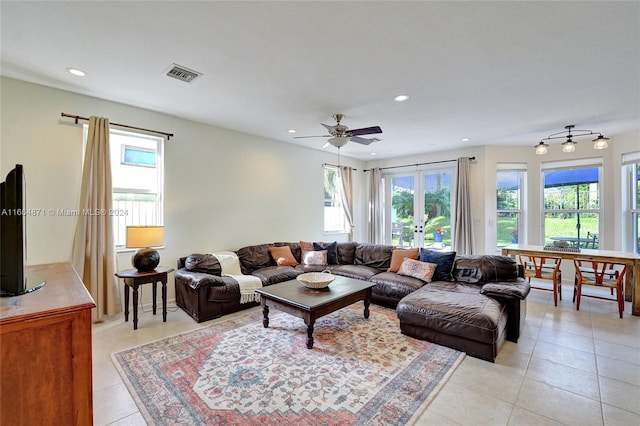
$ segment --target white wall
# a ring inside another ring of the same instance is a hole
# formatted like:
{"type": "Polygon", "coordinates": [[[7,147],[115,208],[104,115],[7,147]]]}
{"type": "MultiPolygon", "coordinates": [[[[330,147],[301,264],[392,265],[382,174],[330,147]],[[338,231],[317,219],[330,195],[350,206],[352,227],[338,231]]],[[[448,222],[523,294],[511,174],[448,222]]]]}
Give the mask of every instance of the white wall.
{"type": "MultiPolygon", "coordinates": [[[[77,209],[82,165],[82,126],[60,116],[61,112],[86,116],[95,115],[108,117],[110,121],[175,133],[175,137],[165,143],[165,248],[161,250],[161,264],[174,267],[178,257],[192,253],[236,249],[246,245],[276,241],[319,240],[346,240],[345,235],[325,235],[323,231],[323,163],[336,163],[336,153],[314,150],[177,118],[160,113],[2,77],[1,86],[0,176],[4,177],[16,163],[24,164],[27,183],[27,205],[34,209],[77,209]]],[[[71,216],[46,215],[27,218],[27,248],[28,264],[69,261],[76,218],[71,216]]],[[[354,239],[361,242],[367,236],[363,224],[362,193],[363,175],[355,173],[354,178],[355,215],[356,225],[354,239]]],[[[342,156],[341,163],[362,170],[365,163],[342,156]]],[[[128,268],[131,253],[118,255],[118,269],[128,268]]]]}

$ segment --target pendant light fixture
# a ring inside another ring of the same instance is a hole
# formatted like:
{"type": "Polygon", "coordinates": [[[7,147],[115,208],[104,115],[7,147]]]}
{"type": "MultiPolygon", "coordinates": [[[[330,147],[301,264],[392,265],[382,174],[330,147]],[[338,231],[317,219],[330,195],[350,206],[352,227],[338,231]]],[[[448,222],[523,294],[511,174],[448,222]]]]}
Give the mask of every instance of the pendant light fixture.
{"type": "Polygon", "coordinates": [[[573,130],[576,125],[567,125],[565,127],[566,131],[555,133],[543,139],[535,146],[537,155],[544,155],[548,152],[547,147],[550,146],[544,142],[557,139],[566,139],[566,141],[562,143],[562,148],[563,152],[574,152],[576,148],[576,142],[572,138],[594,135],[598,135],[597,139],[593,139],[594,144],[593,148],[598,150],[607,148],[609,138],[604,137],[601,133],[588,130],[573,130]]]}

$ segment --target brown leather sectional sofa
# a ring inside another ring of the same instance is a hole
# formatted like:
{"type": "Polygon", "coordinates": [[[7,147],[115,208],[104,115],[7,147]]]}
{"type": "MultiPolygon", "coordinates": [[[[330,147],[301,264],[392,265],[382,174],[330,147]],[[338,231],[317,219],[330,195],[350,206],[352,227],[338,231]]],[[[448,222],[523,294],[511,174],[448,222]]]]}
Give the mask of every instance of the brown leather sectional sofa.
{"type": "MultiPolygon", "coordinates": [[[[465,256],[445,255],[450,260],[436,267],[435,281],[428,283],[422,280],[388,271],[395,246],[345,242],[335,244],[336,257],[330,265],[314,265],[278,266],[270,254],[269,247],[288,245],[295,259],[300,262],[302,253],[299,243],[281,242],[248,246],[237,250],[242,273],[258,276],[265,286],[289,280],[304,272],[330,270],[337,275],[376,282],[372,296],[372,302],[396,309],[402,332],[410,336],[462,350],[475,357],[493,361],[505,339],[516,342],[526,311],[526,297],[529,292],[529,284],[524,280],[521,268],[511,258],[491,255],[465,256]]],[[[252,303],[240,304],[240,288],[231,277],[222,277],[220,265],[215,257],[209,254],[193,254],[179,259],[175,279],[177,304],[198,323],[256,305],[252,303]]],[[[427,257],[439,253],[423,252],[427,257]]]]}

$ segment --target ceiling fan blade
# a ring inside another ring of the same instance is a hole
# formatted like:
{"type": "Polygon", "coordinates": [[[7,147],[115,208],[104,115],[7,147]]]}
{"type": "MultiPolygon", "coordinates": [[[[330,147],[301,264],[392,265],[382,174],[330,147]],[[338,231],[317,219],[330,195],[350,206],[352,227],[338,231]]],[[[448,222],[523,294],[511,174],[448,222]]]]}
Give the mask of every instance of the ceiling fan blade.
{"type": "Polygon", "coordinates": [[[377,134],[382,133],[382,129],[378,126],[374,126],[370,127],[364,128],[349,130],[350,131],[348,133],[352,136],[366,135],[371,134],[377,134]]]}
{"type": "Polygon", "coordinates": [[[295,136],[294,139],[309,138],[329,137],[332,135],[318,135],[316,136],[295,136]]]}
{"type": "Polygon", "coordinates": [[[370,139],[358,137],[359,136],[355,136],[350,138],[350,141],[364,145],[368,145],[374,142],[376,142],[380,140],[381,139],[376,138],[372,138],[370,139]]]}
{"type": "Polygon", "coordinates": [[[335,126],[332,126],[324,124],[325,123],[319,123],[327,129],[329,130],[334,129],[335,126]]]}

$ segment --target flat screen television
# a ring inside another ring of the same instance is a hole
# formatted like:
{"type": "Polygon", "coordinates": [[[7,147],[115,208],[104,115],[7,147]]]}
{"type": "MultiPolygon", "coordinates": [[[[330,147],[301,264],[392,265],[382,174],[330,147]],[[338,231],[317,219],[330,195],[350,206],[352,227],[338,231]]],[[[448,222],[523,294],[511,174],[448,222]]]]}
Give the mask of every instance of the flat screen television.
{"type": "Polygon", "coordinates": [[[26,220],[27,216],[25,192],[26,186],[23,165],[17,164],[15,168],[9,172],[4,182],[0,183],[0,296],[16,296],[30,292],[42,287],[44,283],[36,278],[28,276],[26,272],[26,220]]]}

